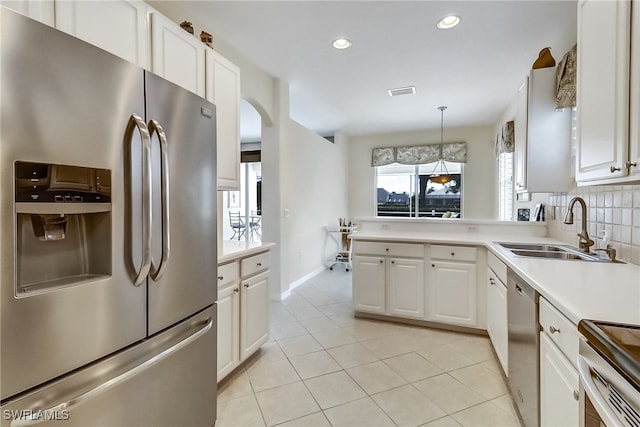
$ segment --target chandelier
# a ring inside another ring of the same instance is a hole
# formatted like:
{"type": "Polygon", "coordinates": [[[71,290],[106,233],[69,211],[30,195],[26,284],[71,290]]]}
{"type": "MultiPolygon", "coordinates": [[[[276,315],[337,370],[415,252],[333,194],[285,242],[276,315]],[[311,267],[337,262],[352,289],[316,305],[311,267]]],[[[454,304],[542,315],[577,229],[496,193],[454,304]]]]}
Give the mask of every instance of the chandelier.
{"type": "Polygon", "coordinates": [[[441,113],[441,138],[439,150],[439,158],[433,170],[430,175],[429,180],[434,183],[444,184],[452,180],[452,177],[449,173],[446,167],[445,161],[443,157],[443,119],[444,111],[448,108],[445,106],[441,106],[437,108],[441,113]]]}

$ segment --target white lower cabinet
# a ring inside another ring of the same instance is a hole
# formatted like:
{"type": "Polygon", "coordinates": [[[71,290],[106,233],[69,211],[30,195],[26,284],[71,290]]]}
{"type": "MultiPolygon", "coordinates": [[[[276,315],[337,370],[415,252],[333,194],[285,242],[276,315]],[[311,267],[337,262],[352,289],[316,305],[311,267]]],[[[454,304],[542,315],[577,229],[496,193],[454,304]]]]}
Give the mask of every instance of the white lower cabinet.
{"type": "Polygon", "coordinates": [[[545,334],[541,332],[540,343],[540,396],[541,426],[579,426],[579,411],[578,392],[579,380],[577,371],[555,345],[545,334]]]}
{"type": "Polygon", "coordinates": [[[487,298],[487,331],[504,373],[508,375],[508,348],[507,287],[491,268],[487,268],[487,288],[486,292],[487,298]]]}
{"type": "Polygon", "coordinates": [[[265,252],[218,266],[218,297],[217,304],[218,316],[217,382],[220,381],[260,348],[268,340],[269,334],[268,297],[270,257],[270,252],[265,252]]]}
{"type": "Polygon", "coordinates": [[[431,250],[431,271],[429,275],[431,320],[451,324],[465,326],[477,326],[477,284],[476,247],[450,246],[440,246],[432,245],[431,250]]]}
{"type": "Polygon", "coordinates": [[[379,257],[355,255],[352,262],[353,270],[353,302],[355,311],[384,314],[386,310],[385,296],[386,290],[386,281],[385,276],[386,266],[384,257],[379,257]]]}
{"type": "Polygon", "coordinates": [[[353,269],[353,304],[356,311],[379,314],[384,314],[407,318],[424,319],[425,315],[425,303],[424,244],[413,244],[377,242],[356,242],[354,246],[353,269]],[[357,252],[366,253],[372,255],[361,255],[357,252]]]}
{"type": "Polygon", "coordinates": [[[268,303],[268,296],[269,270],[258,275],[242,281],[240,291],[241,296],[240,309],[240,356],[242,361],[258,350],[263,343],[267,341],[269,334],[268,303]]]}
{"type": "Polygon", "coordinates": [[[387,310],[388,314],[405,317],[422,319],[425,315],[425,311],[424,296],[425,292],[424,275],[424,260],[396,258],[392,258],[387,261],[388,263],[389,280],[388,285],[388,305],[387,310]]]}
{"type": "Polygon", "coordinates": [[[542,427],[551,426],[579,426],[579,379],[577,369],[577,361],[579,342],[579,334],[575,325],[565,317],[542,296],[539,303],[541,332],[540,336],[540,419],[542,427]]]}

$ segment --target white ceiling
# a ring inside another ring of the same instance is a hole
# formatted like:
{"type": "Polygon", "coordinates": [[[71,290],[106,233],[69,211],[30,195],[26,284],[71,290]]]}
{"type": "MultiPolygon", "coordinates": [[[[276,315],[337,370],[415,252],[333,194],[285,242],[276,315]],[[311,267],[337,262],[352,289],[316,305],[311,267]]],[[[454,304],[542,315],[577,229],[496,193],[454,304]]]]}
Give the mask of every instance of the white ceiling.
{"type": "MultiPolygon", "coordinates": [[[[151,5],[176,21],[187,20],[197,23],[214,35],[214,48],[217,39],[222,39],[266,72],[290,84],[290,117],[325,137],[339,131],[352,135],[436,128],[440,126],[439,105],[449,106],[444,115],[445,127],[494,124],[513,99],[520,84],[542,48],[550,46],[557,62],[576,41],[576,1],[452,1],[237,1],[148,1],[151,5]],[[446,31],[436,29],[437,21],[450,13],[461,17],[461,25],[446,31]],[[387,93],[388,89],[415,85],[417,94],[391,98],[387,93]],[[344,52],[333,49],[330,42],[337,37],[348,37],[354,44],[344,52]]],[[[243,140],[259,140],[259,127],[247,126],[258,117],[255,113],[252,120],[243,114],[243,140]]]]}

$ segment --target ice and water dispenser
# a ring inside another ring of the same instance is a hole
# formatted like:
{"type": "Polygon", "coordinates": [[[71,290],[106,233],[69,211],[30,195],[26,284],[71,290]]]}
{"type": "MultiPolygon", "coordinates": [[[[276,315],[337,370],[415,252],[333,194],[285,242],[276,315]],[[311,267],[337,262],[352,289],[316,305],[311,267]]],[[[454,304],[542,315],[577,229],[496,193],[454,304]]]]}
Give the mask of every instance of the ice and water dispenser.
{"type": "Polygon", "coordinates": [[[16,259],[16,296],[21,297],[82,283],[111,275],[111,170],[66,165],[25,162],[15,162],[16,259]]]}

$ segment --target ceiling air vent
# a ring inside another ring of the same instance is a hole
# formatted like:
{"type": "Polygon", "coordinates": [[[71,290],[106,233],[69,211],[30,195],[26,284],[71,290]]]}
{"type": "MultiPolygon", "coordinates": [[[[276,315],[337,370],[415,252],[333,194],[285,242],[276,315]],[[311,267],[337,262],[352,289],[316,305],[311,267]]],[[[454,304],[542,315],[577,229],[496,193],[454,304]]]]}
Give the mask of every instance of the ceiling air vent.
{"type": "Polygon", "coordinates": [[[408,95],[415,94],[416,90],[414,86],[408,86],[410,87],[406,87],[391,89],[388,90],[388,94],[392,97],[403,95],[408,95]]]}

